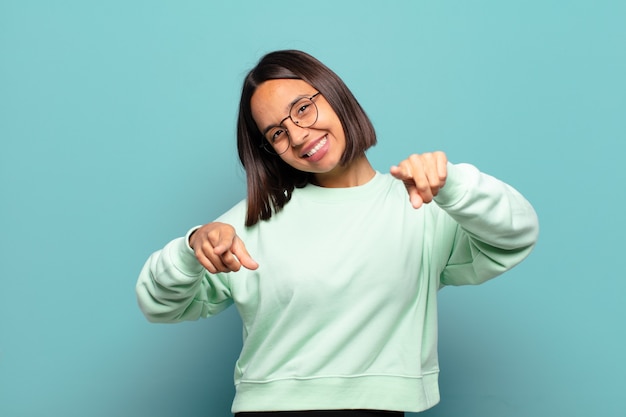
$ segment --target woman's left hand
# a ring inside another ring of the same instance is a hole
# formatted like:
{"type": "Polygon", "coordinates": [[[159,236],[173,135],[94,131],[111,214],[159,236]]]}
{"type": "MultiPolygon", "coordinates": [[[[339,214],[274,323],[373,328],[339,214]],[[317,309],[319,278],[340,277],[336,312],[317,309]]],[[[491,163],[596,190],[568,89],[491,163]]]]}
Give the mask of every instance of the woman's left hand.
{"type": "Polygon", "coordinates": [[[417,209],[423,204],[431,202],[445,184],[447,176],[447,158],[444,152],[437,151],[432,153],[414,154],[409,157],[390,169],[390,173],[396,178],[403,181],[407,189],[412,206],[417,209]]]}

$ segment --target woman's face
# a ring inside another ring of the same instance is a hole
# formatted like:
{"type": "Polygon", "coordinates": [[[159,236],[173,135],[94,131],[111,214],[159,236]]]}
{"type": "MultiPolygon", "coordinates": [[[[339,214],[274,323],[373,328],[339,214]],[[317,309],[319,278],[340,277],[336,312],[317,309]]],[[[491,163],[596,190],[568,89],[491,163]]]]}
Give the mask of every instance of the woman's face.
{"type": "MultiPolygon", "coordinates": [[[[344,171],[339,163],[346,147],[346,141],[342,124],[334,111],[324,97],[320,94],[312,98],[318,113],[315,121],[310,127],[300,127],[289,117],[292,104],[302,98],[310,98],[318,92],[314,87],[302,80],[286,79],[268,80],[258,86],[251,99],[251,107],[252,115],[260,131],[265,133],[266,140],[270,141],[271,135],[281,134],[271,127],[277,127],[288,133],[289,147],[280,156],[286,163],[298,170],[313,173],[319,184],[323,185],[324,180],[340,175],[344,171]]],[[[293,109],[292,115],[296,115],[298,109],[293,109]]]]}

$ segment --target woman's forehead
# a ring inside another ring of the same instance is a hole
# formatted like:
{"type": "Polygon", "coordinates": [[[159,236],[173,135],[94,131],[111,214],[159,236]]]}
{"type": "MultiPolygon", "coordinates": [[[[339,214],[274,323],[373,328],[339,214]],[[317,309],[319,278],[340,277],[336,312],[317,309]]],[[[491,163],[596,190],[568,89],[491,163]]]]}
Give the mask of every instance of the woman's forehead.
{"type": "Polygon", "coordinates": [[[317,92],[310,84],[302,80],[296,79],[277,79],[263,82],[257,88],[251,98],[250,104],[253,118],[260,124],[268,121],[267,118],[284,117],[283,113],[289,112],[291,105],[299,99],[303,97],[307,97],[317,92]]]}

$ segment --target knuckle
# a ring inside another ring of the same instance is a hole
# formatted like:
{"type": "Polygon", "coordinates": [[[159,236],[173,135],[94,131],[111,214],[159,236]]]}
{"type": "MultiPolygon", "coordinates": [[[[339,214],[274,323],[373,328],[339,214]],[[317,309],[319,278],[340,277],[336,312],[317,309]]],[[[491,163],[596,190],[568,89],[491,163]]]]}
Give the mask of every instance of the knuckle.
{"type": "Polygon", "coordinates": [[[207,253],[211,253],[213,248],[210,241],[206,240],[201,243],[198,248],[197,251],[199,251],[206,254],[207,253]]]}
{"type": "Polygon", "coordinates": [[[411,154],[408,158],[408,160],[412,163],[417,163],[421,162],[421,156],[418,154],[411,154]]]}
{"type": "Polygon", "coordinates": [[[420,182],[416,184],[416,188],[422,193],[427,191],[430,189],[430,185],[426,182],[420,182]]]}

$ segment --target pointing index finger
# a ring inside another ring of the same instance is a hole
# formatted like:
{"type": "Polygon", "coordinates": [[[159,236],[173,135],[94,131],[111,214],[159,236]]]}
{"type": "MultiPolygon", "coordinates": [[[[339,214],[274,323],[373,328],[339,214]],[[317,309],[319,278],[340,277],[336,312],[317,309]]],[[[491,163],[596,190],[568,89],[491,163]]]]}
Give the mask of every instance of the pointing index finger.
{"type": "Polygon", "coordinates": [[[239,237],[235,237],[235,240],[232,247],[232,251],[239,261],[241,265],[250,270],[254,270],[258,268],[258,263],[251,257],[246,248],[244,244],[239,237]]]}

